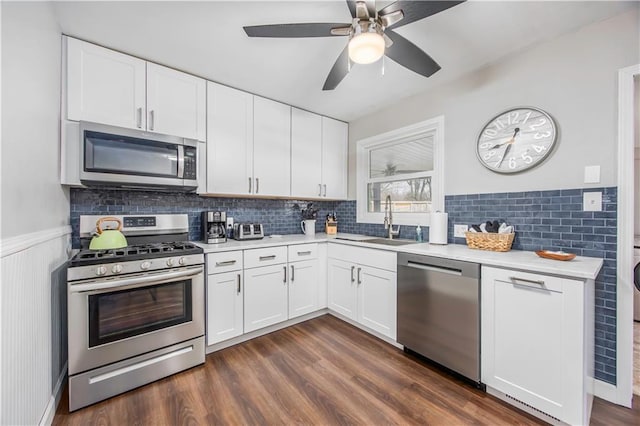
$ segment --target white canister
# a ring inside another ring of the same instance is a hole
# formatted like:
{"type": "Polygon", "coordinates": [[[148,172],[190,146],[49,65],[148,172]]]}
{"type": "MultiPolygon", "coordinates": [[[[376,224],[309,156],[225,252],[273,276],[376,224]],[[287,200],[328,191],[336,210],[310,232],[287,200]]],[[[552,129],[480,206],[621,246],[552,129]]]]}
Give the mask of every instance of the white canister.
{"type": "Polygon", "coordinates": [[[316,221],[317,220],[314,219],[310,220],[305,220],[301,221],[301,227],[302,231],[307,237],[311,237],[315,236],[315,227],[316,221]]]}
{"type": "Polygon", "coordinates": [[[447,244],[448,242],[447,236],[448,228],[448,214],[443,212],[431,212],[429,231],[429,244],[447,244]]]}

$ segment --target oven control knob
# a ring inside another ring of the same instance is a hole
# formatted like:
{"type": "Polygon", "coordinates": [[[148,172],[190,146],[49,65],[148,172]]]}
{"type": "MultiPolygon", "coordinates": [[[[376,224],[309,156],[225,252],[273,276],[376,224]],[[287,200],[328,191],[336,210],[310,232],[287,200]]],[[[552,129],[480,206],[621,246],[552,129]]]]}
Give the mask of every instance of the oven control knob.
{"type": "Polygon", "coordinates": [[[183,257],[180,257],[179,261],[178,261],[180,265],[184,265],[186,261],[187,260],[183,257]]]}
{"type": "Polygon", "coordinates": [[[145,261],[141,263],[140,268],[143,270],[148,270],[150,268],[151,264],[149,261],[145,261]]]}
{"type": "Polygon", "coordinates": [[[98,276],[102,276],[106,274],[107,272],[107,270],[105,266],[100,266],[96,268],[95,273],[98,276]]]}
{"type": "Polygon", "coordinates": [[[166,265],[170,267],[174,265],[174,260],[173,258],[169,258],[168,260],[167,258],[166,265]]]}
{"type": "Polygon", "coordinates": [[[114,265],[113,265],[111,269],[113,273],[117,274],[118,273],[122,272],[122,265],[118,264],[114,265]]]}

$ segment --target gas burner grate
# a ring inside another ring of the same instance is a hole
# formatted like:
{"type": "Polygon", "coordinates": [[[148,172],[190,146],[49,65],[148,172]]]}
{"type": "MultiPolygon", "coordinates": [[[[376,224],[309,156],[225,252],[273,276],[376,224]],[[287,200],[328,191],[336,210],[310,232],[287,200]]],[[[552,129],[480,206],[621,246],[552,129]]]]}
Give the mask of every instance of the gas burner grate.
{"type": "Polygon", "coordinates": [[[142,259],[187,254],[203,253],[202,249],[194,244],[182,241],[169,242],[142,244],[128,246],[121,249],[101,250],[82,250],[70,260],[70,266],[77,266],[142,259]]]}

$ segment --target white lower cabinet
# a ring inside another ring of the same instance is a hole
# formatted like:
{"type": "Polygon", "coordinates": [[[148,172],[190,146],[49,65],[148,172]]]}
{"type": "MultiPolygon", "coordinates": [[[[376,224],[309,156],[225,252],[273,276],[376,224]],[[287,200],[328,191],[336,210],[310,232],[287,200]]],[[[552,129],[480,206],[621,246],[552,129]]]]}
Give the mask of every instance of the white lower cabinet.
{"type": "Polygon", "coordinates": [[[482,382],[486,384],[490,392],[495,391],[532,407],[544,413],[569,424],[588,424],[593,394],[593,306],[594,288],[593,279],[585,281],[489,267],[482,267],[481,313],[481,360],[482,382]]]}
{"type": "Polygon", "coordinates": [[[287,264],[280,264],[249,269],[244,270],[245,283],[244,306],[244,329],[245,333],[249,332],[284,321],[288,319],[288,298],[287,275],[287,264]]]}
{"type": "Polygon", "coordinates": [[[243,273],[240,269],[239,271],[209,275],[207,285],[207,345],[211,345],[243,334],[243,281],[242,277],[243,273]]]}
{"type": "Polygon", "coordinates": [[[338,313],[388,337],[395,340],[397,333],[397,310],[396,253],[380,250],[333,244],[329,244],[328,252],[328,308],[338,313]]]}
{"type": "Polygon", "coordinates": [[[319,309],[318,296],[318,284],[319,270],[318,263],[316,259],[294,262],[289,264],[289,283],[288,294],[289,298],[288,303],[288,315],[290,319],[310,313],[319,309]]]}

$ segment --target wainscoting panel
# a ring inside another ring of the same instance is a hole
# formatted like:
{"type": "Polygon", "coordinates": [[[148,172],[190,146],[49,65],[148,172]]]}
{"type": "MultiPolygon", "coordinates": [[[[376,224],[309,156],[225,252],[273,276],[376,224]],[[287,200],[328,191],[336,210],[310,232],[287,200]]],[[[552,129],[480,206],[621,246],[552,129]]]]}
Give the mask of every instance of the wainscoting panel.
{"type": "Polygon", "coordinates": [[[66,284],[63,265],[67,258],[71,230],[69,225],[47,231],[2,240],[0,300],[0,375],[2,379],[0,389],[0,424],[29,424],[50,423],[47,413],[54,411],[61,376],[65,374],[66,350],[66,294],[62,289],[66,284]]]}

